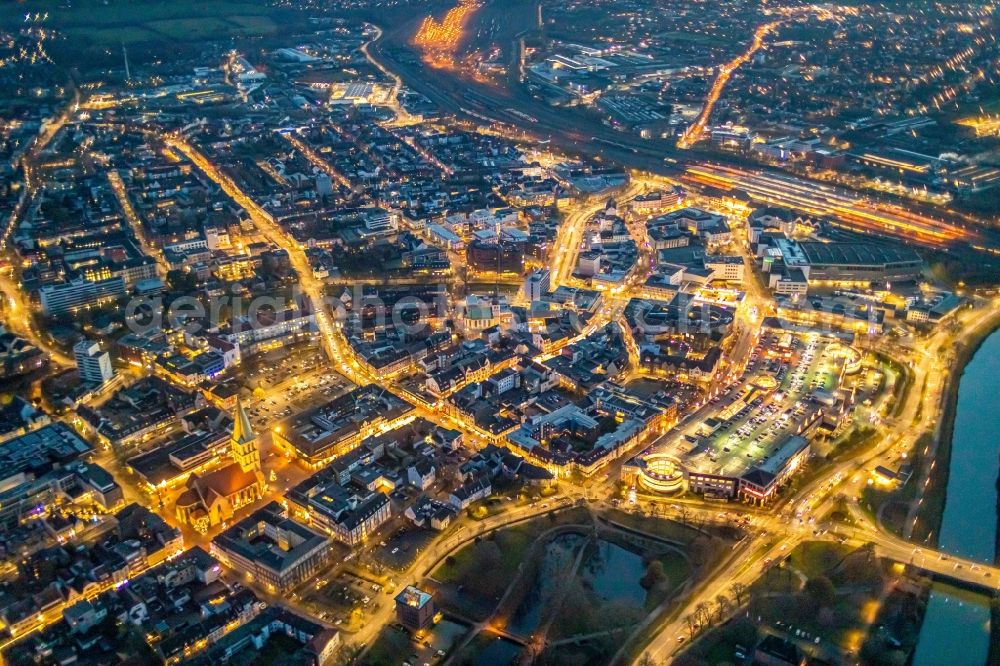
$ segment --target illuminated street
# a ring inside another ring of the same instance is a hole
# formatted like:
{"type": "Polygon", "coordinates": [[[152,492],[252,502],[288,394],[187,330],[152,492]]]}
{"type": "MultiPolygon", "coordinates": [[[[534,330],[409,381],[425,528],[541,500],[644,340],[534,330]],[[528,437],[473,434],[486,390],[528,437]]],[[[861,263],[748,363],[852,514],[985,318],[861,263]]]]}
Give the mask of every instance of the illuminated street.
{"type": "Polygon", "coordinates": [[[992,601],[1000,591],[997,557],[997,348],[1000,323],[999,13],[992,4],[779,6],[741,0],[548,3],[527,0],[280,2],[229,6],[82,1],[61,6],[0,8],[0,154],[0,483],[0,662],[12,664],[219,664],[223,663],[563,665],[1000,664],[992,601]]]}

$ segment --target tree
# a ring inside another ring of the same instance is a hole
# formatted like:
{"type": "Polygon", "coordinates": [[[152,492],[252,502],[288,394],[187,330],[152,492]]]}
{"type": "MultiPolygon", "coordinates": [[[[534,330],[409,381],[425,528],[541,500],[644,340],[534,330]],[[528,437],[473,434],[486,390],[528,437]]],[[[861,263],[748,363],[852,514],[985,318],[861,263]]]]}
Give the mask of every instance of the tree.
{"type": "Polygon", "coordinates": [[[510,582],[505,576],[502,569],[503,558],[499,548],[494,541],[482,541],[473,546],[473,557],[468,559],[462,569],[461,574],[457,577],[470,591],[488,598],[498,597],[510,582]]]}
{"type": "Polygon", "coordinates": [[[733,604],[729,597],[722,593],[721,593],[715,598],[718,621],[721,622],[733,611],[733,604]]]}
{"type": "Polygon", "coordinates": [[[197,285],[197,278],[193,273],[178,269],[174,269],[167,272],[167,282],[168,286],[172,291],[184,293],[193,291],[197,285]]]}
{"type": "Polygon", "coordinates": [[[649,564],[644,575],[640,580],[640,583],[643,588],[648,590],[653,588],[660,584],[666,577],[662,562],[657,559],[653,559],[649,564]]]}
{"type": "Polygon", "coordinates": [[[707,627],[711,622],[711,608],[709,602],[699,602],[695,608],[694,613],[696,619],[696,623],[701,627],[707,627]]]}
{"type": "Polygon", "coordinates": [[[707,561],[709,553],[708,542],[699,534],[688,544],[687,549],[688,556],[692,564],[696,566],[701,566],[707,561]]]}
{"type": "Polygon", "coordinates": [[[746,596],[747,589],[746,585],[735,581],[730,587],[730,591],[738,606],[742,606],[746,596]]]}
{"type": "Polygon", "coordinates": [[[830,579],[823,575],[819,575],[809,579],[804,586],[804,590],[808,597],[817,605],[821,607],[831,605],[835,598],[835,588],[830,579]]]}

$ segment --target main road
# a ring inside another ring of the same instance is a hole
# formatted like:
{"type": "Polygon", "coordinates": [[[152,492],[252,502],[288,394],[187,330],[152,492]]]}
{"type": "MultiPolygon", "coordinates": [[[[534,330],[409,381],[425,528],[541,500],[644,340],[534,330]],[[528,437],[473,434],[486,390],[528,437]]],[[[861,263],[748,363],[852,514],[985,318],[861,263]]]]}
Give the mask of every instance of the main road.
{"type": "Polygon", "coordinates": [[[215,183],[233,200],[247,211],[260,233],[270,242],[288,252],[290,260],[299,277],[299,283],[314,309],[322,346],[329,359],[338,364],[337,369],[355,384],[362,385],[372,383],[375,379],[355,357],[334,314],[328,306],[323,283],[314,277],[312,269],[302,246],[274,221],[273,217],[248,195],[226,174],[221,171],[206,157],[178,134],[166,134],[160,137],[171,148],[182,154],[215,183]]]}

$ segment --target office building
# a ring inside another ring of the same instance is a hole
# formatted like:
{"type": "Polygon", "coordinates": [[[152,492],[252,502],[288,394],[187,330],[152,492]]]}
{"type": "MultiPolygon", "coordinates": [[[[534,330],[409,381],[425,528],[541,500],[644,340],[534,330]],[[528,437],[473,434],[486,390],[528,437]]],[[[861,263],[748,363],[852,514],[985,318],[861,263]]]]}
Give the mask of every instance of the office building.
{"type": "Polygon", "coordinates": [[[275,501],[226,530],[212,540],[211,553],[224,563],[238,571],[249,575],[274,589],[284,591],[296,586],[307,578],[317,573],[326,563],[330,555],[330,540],[322,534],[285,516],[281,506],[275,501]]]}
{"type": "Polygon", "coordinates": [[[525,280],[524,286],[525,296],[527,300],[534,302],[542,299],[542,297],[550,291],[550,271],[546,269],[539,269],[530,274],[525,280]]]}
{"type": "Polygon", "coordinates": [[[82,340],[73,347],[74,355],[81,381],[102,385],[114,376],[114,370],[112,366],[109,353],[101,350],[100,345],[96,342],[88,340],[82,340]]]}

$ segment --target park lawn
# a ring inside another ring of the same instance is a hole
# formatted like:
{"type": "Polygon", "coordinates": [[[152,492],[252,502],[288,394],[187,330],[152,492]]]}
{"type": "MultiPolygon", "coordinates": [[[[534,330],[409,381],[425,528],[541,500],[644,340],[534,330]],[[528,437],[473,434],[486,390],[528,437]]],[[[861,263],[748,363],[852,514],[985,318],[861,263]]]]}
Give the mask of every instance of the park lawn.
{"type": "Polygon", "coordinates": [[[890,578],[886,563],[876,558],[864,547],[856,549],[832,542],[805,542],[797,547],[782,565],[771,568],[751,586],[749,610],[751,616],[760,616],[763,625],[777,626],[777,621],[787,623],[783,630],[802,629],[845,650],[859,648],[878,609],[878,597],[890,578]],[[834,596],[829,603],[823,605],[810,601],[796,572],[804,574],[807,579],[826,577],[832,583],[834,596]]]}
{"type": "Polygon", "coordinates": [[[281,632],[276,632],[271,636],[260,650],[244,650],[238,653],[229,663],[235,666],[254,666],[262,664],[277,664],[288,663],[296,653],[301,651],[301,643],[281,632]]]}
{"type": "Polygon", "coordinates": [[[49,15],[44,24],[67,35],[72,41],[63,49],[73,53],[73,44],[77,42],[85,47],[102,48],[118,46],[123,43],[130,45],[155,43],[167,39],[179,42],[193,42],[206,39],[242,35],[271,35],[279,32],[279,16],[288,18],[280,21],[283,30],[296,21],[292,19],[298,12],[248,0],[214,0],[210,2],[195,0],[174,0],[167,2],[151,0],[76,0],[71,6],[53,7],[52,3],[39,0],[0,3],[0,24],[15,24],[22,21],[25,14],[49,15]]]}
{"type": "Polygon", "coordinates": [[[830,571],[841,563],[847,555],[855,550],[849,546],[837,543],[817,541],[808,541],[799,545],[789,556],[789,563],[808,577],[813,577],[821,575],[829,575],[830,571]]]}
{"type": "Polygon", "coordinates": [[[747,650],[753,647],[757,639],[757,632],[753,623],[744,616],[737,616],[729,623],[716,628],[701,636],[688,647],[677,659],[678,664],[686,665],[691,663],[722,664],[733,664],[737,645],[747,650]]]}
{"type": "Polygon", "coordinates": [[[611,521],[635,530],[657,536],[661,538],[685,544],[689,543],[701,533],[696,529],[673,520],[651,517],[642,514],[620,511],[615,508],[604,513],[604,517],[611,521]]]}
{"type": "Polygon", "coordinates": [[[227,20],[239,26],[242,32],[265,34],[272,34],[278,31],[278,26],[274,20],[268,16],[252,15],[233,15],[226,17],[227,20]]]}
{"type": "Polygon", "coordinates": [[[148,22],[143,25],[171,39],[191,41],[212,37],[222,37],[240,32],[238,27],[222,19],[210,17],[194,17],[188,18],[168,19],[148,22]]]}
{"type": "Polygon", "coordinates": [[[438,584],[437,597],[441,606],[462,615],[480,620],[492,613],[504,591],[515,578],[529,550],[541,534],[556,526],[589,522],[589,516],[584,509],[569,509],[542,515],[535,519],[483,535],[445,559],[430,576],[438,584]]]}
{"type": "Polygon", "coordinates": [[[112,45],[122,43],[130,45],[136,43],[151,42],[163,38],[158,34],[141,26],[131,25],[124,25],[115,27],[99,28],[79,26],[66,29],[66,34],[72,38],[78,38],[95,45],[110,44],[112,45]]]}
{"type": "Polygon", "coordinates": [[[680,586],[690,579],[692,572],[690,563],[679,553],[671,551],[664,554],[658,558],[663,565],[666,580],[664,585],[657,586],[649,591],[645,605],[648,612],[653,610],[668,597],[674,595],[680,586]]]}
{"type": "MultiPolygon", "coordinates": [[[[537,536],[532,524],[528,523],[505,529],[499,537],[504,545],[501,549],[501,574],[506,577],[511,576],[515,573],[525,553],[537,536]]],[[[463,571],[472,572],[471,561],[475,556],[475,544],[469,544],[449,558],[447,558],[431,576],[442,583],[460,583],[463,571]]]]}

